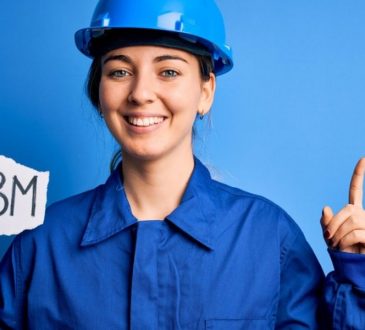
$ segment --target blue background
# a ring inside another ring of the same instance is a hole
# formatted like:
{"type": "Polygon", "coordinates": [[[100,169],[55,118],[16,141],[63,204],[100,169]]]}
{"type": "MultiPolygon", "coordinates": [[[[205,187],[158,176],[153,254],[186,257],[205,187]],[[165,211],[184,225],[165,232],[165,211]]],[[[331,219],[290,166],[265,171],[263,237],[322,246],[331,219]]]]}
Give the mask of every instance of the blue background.
{"type": "MultiPolygon", "coordinates": [[[[322,207],[327,203],[337,211],[347,203],[349,182],[355,162],[365,154],[364,124],[365,120],[365,2],[361,0],[218,0],[226,21],[228,42],[234,49],[235,68],[232,72],[219,78],[215,104],[209,118],[198,124],[199,132],[196,141],[196,152],[220,180],[249,191],[266,196],[284,208],[300,225],[326,271],[330,270],[331,266],[322,237],[319,221],[322,207]]],[[[0,48],[0,153],[28,166],[51,172],[48,196],[49,203],[93,187],[106,179],[111,156],[117,147],[85,97],[84,84],[90,60],[78,53],[73,42],[73,32],[88,25],[96,1],[86,0],[70,1],[19,0],[0,2],[1,43],[0,48]]],[[[12,237],[0,236],[0,255],[4,253],[12,237]]]]}

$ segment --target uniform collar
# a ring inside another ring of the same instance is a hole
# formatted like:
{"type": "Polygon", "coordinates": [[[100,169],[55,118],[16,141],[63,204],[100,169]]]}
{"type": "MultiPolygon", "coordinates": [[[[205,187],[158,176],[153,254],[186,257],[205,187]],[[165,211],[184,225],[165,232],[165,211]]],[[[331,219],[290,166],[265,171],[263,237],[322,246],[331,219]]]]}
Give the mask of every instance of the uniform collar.
{"type": "MultiPolygon", "coordinates": [[[[210,173],[204,165],[196,158],[193,172],[180,204],[165,220],[173,224],[193,239],[210,249],[214,248],[212,231],[213,231],[215,221],[214,203],[212,199],[212,189],[210,173]]],[[[97,188],[96,196],[81,243],[82,246],[93,245],[105,240],[114,235],[139,222],[133,215],[125,193],[120,167],[119,166],[111,175],[105,184],[97,188]]]]}

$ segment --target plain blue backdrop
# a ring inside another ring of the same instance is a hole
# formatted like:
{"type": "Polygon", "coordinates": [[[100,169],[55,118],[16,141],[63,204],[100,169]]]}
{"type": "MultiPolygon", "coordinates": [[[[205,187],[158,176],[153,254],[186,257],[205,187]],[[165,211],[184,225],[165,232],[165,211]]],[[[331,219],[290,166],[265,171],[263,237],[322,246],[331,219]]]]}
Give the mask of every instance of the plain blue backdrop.
{"type": "MultiPolygon", "coordinates": [[[[347,203],[349,182],[355,162],[365,154],[365,92],[365,0],[218,0],[226,21],[228,41],[234,52],[235,66],[232,72],[218,79],[218,90],[210,118],[199,124],[195,151],[220,180],[249,191],[263,195],[280,205],[298,222],[326,271],[331,269],[319,223],[322,207],[327,203],[337,211],[347,203]]],[[[1,1],[0,8],[0,24],[2,28],[0,43],[0,153],[39,170],[49,170],[51,175],[48,196],[49,203],[93,187],[106,179],[109,163],[116,146],[105,128],[102,120],[96,115],[85,97],[84,84],[90,60],[78,53],[73,42],[73,32],[88,25],[97,0],[59,1],[33,0],[1,1]]],[[[4,251],[12,238],[4,236],[0,238],[0,256],[4,251]]]]}

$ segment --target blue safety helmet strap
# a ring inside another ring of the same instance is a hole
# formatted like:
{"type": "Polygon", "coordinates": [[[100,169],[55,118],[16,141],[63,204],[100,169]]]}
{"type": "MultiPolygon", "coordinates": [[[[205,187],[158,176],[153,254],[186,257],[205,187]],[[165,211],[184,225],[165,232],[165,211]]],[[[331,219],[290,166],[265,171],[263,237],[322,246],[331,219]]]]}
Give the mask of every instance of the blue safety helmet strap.
{"type": "Polygon", "coordinates": [[[92,46],[94,39],[103,38],[107,31],[117,29],[121,31],[123,29],[137,29],[165,31],[172,33],[177,37],[194,45],[201,46],[209,51],[214,63],[214,71],[217,76],[230,70],[233,66],[232,55],[230,47],[226,44],[224,23],[221,13],[214,0],[99,0],[94,12],[91,22],[90,27],[79,30],[75,34],[75,40],[77,48],[85,55],[94,58],[96,55],[91,46],[92,46]]]}

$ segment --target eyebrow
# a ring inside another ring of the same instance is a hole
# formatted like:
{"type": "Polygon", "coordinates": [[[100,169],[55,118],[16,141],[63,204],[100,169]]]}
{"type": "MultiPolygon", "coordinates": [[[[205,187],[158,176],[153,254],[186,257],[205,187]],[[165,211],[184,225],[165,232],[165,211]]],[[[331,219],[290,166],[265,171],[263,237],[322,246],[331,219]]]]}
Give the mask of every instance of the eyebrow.
{"type": "Polygon", "coordinates": [[[112,56],[108,56],[103,62],[104,66],[107,62],[111,61],[116,60],[130,64],[132,64],[132,60],[127,56],[123,55],[110,55],[112,56]]]}
{"type": "MultiPolygon", "coordinates": [[[[112,55],[106,58],[103,62],[104,66],[107,62],[115,60],[123,62],[130,64],[133,64],[133,62],[129,56],[123,55],[119,54],[121,55],[112,55]]],[[[179,56],[173,55],[162,55],[157,57],[156,57],[153,62],[157,63],[168,60],[178,60],[188,63],[188,61],[183,58],[179,56]]]]}
{"type": "Polygon", "coordinates": [[[159,62],[167,60],[178,60],[182,61],[186,63],[189,63],[185,59],[179,56],[173,55],[161,55],[163,56],[159,56],[154,59],[154,62],[159,62]]]}

